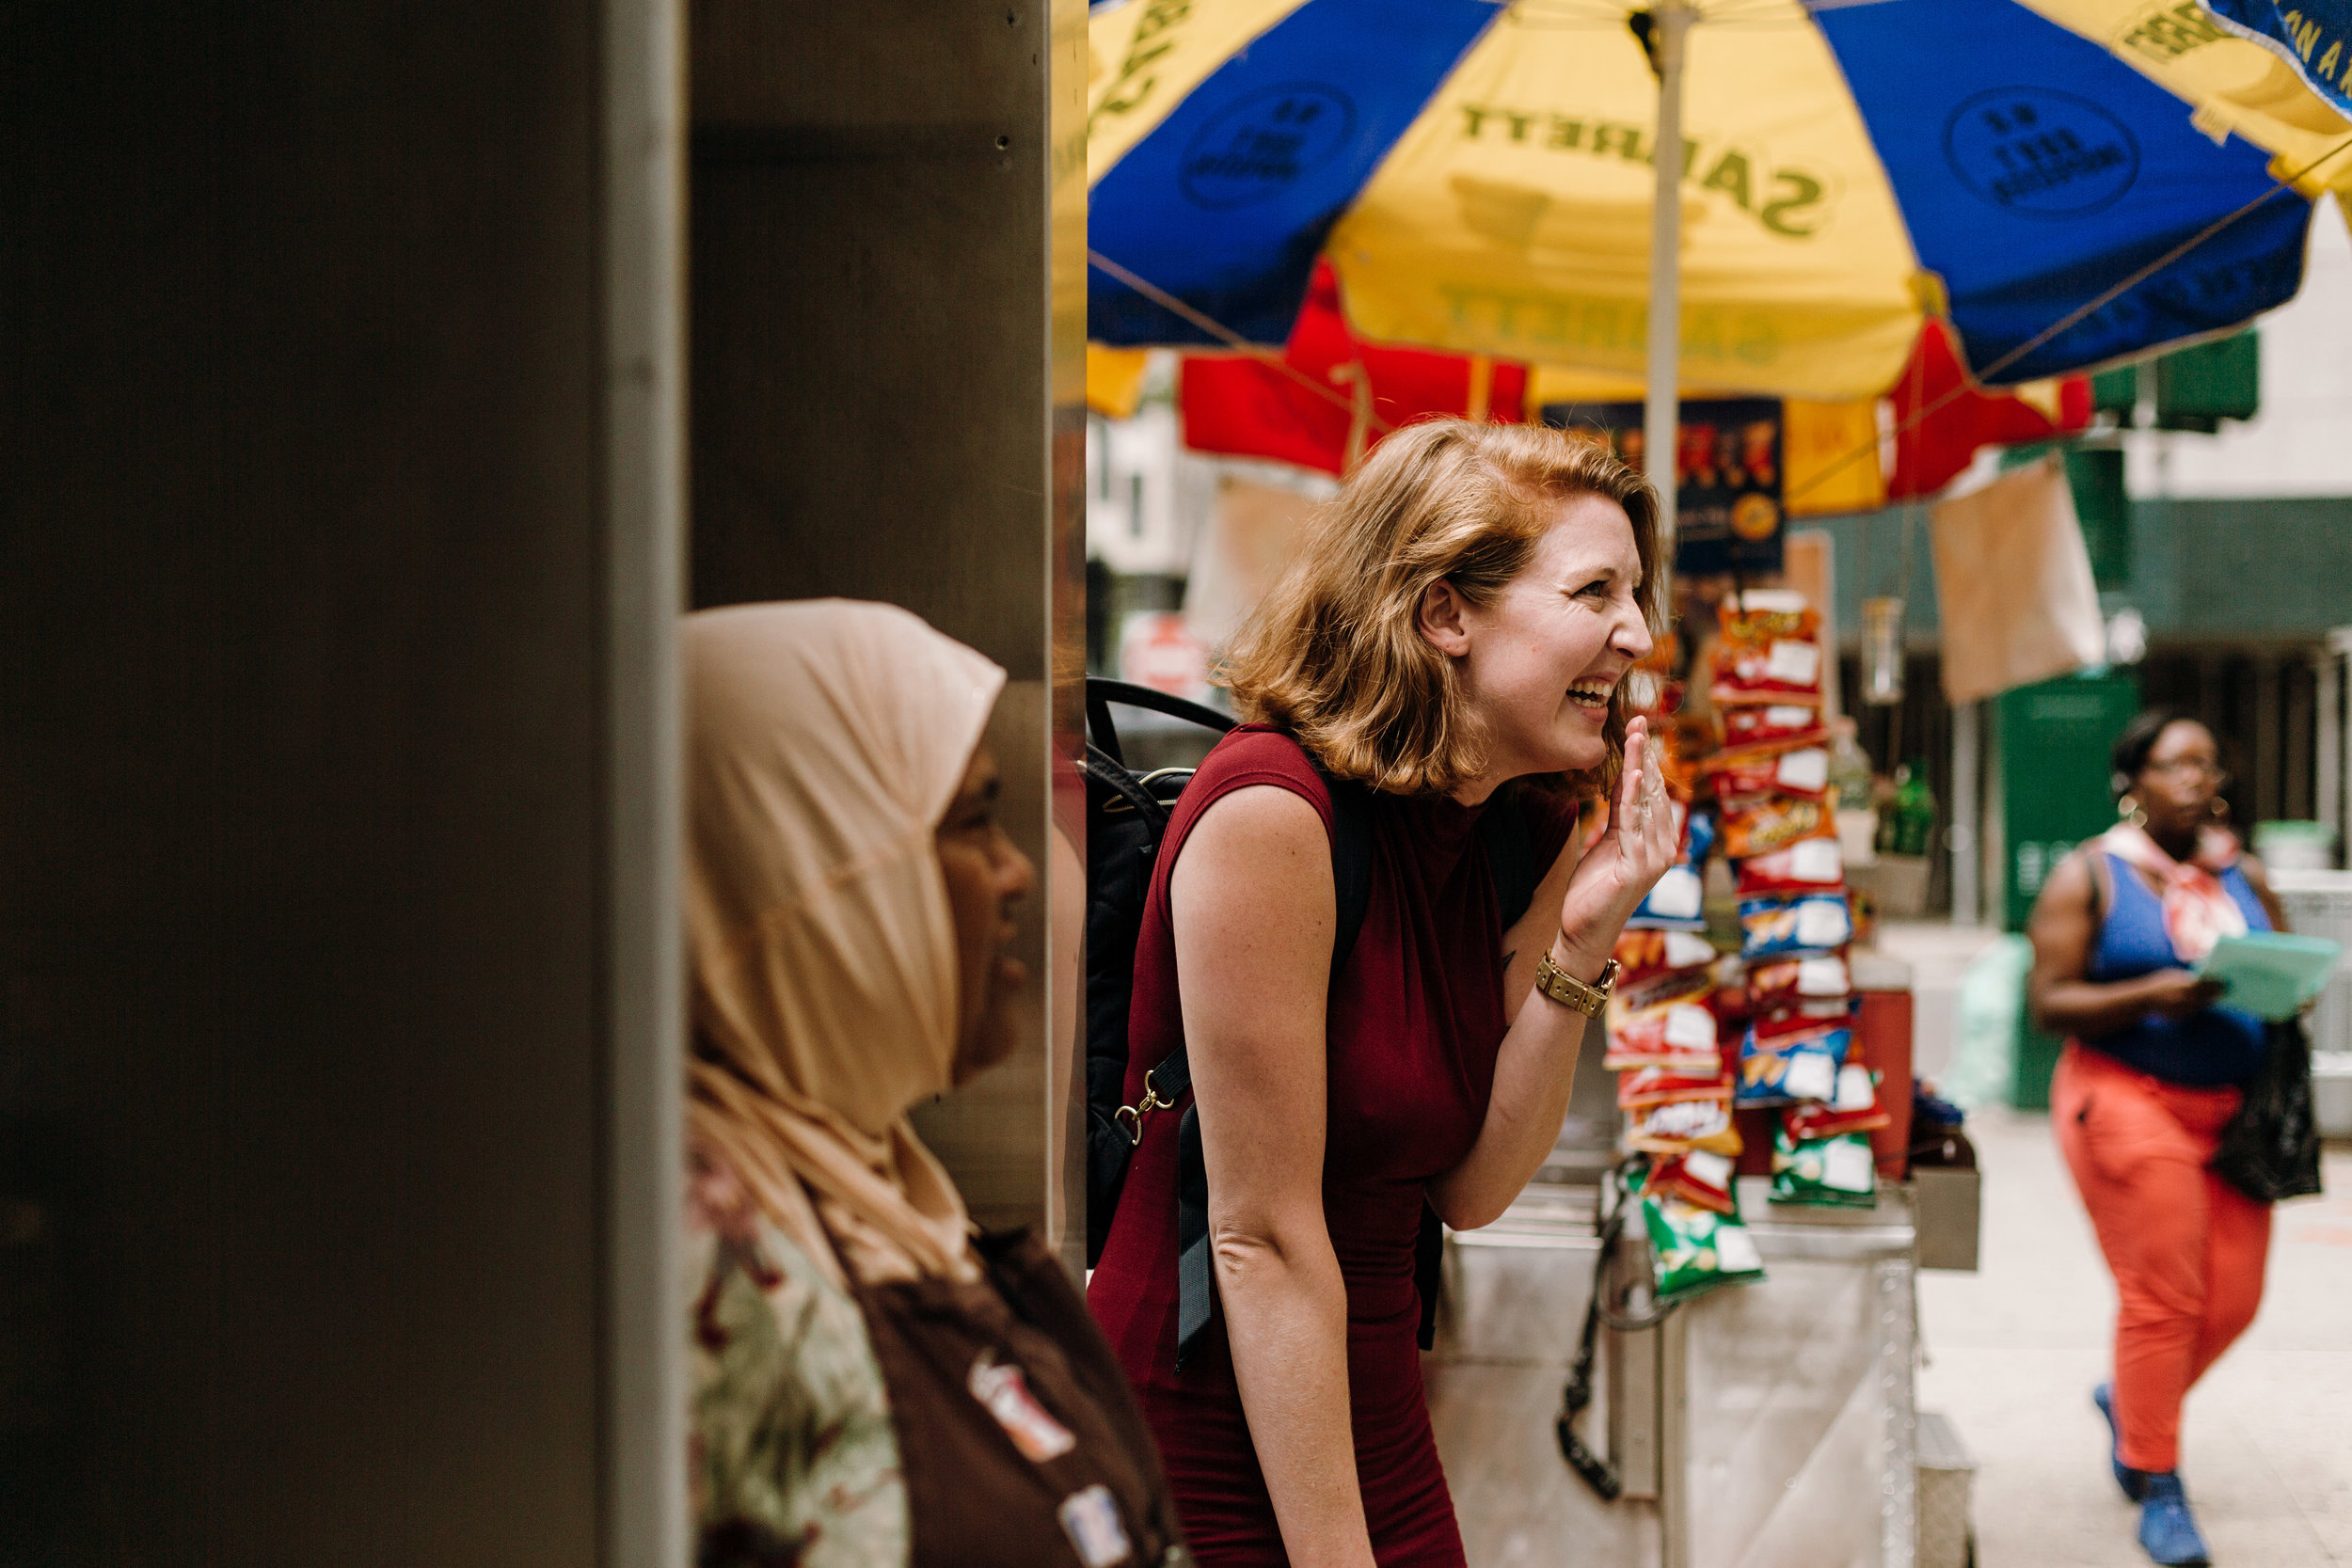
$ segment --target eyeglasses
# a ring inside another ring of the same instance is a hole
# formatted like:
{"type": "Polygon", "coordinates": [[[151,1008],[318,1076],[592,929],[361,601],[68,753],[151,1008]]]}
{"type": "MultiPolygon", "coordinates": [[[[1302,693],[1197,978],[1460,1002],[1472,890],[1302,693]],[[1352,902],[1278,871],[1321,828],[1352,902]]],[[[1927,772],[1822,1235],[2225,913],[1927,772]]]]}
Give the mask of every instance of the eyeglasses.
{"type": "Polygon", "coordinates": [[[2147,763],[2143,770],[2170,781],[2188,782],[2209,782],[2217,788],[2225,787],[2232,776],[2217,763],[2189,758],[2147,763]]]}

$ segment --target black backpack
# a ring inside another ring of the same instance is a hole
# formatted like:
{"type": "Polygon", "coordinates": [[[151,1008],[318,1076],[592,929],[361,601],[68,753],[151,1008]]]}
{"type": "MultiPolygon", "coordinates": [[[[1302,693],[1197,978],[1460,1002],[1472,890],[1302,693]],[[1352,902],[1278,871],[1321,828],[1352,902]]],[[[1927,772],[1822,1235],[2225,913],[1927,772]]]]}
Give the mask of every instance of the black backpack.
{"type": "MultiPolygon", "coordinates": [[[[1174,768],[1138,774],[1127,768],[1109,710],[1111,702],[1156,712],[1222,734],[1235,727],[1232,719],[1193,702],[1126,683],[1092,677],[1085,683],[1089,736],[1083,768],[1088,792],[1089,898],[1087,918],[1088,1262],[1098,1262],[1146,1115],[1177,1104],[1190,1086],[1189,1063],[1182,1044],[1150,1070],[1142,1107],[1124,1105],[1133,972],[1142,915],[1157,853],[1176,802],[1193,769],[1174,768]]],[[[1206,1179],[1196,1108],[1187,1105],[1179,1131],[1179,1369],[1183,1367],[1210,1322],[1215,1295],[1208,1249],[1206,1179]]],[[[1331,778],[1309,753],[1329,788],[1333,808],[1333,863],[1337,915],[1331,972],[1336,983],[1363,922],[1371,879],[1371,791],[1361,784],[1331,778]]],[[[1523,914],[1542,876],[1521,809],[1484,812],[1477,830],[1506,930],[1523,914]]],[[[1425,1205],[1415,1256],[1422,1349],[1432,1345],[1442,1258],[1442,1227],[1425,1205]]]]}

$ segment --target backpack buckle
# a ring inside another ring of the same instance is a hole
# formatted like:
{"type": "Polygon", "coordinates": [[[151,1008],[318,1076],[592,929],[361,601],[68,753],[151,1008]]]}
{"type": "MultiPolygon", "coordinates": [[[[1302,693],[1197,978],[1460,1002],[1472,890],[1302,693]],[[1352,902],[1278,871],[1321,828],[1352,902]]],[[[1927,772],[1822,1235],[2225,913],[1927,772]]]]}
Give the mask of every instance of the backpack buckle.
{"type": "Polygon", "coordinates": [[[1159,1099],[1152,1082],[1152,1074],[1147,1072],[1144,1085],[1145,1094],[1136,1106],[1119,1106],[1113,1118],[1121,1120],[1129,1132],[1131,1147],[1139,1146],[1144,1117],[1158,1109],[1173,1107],[1174,1101],[1159,1099]]]}

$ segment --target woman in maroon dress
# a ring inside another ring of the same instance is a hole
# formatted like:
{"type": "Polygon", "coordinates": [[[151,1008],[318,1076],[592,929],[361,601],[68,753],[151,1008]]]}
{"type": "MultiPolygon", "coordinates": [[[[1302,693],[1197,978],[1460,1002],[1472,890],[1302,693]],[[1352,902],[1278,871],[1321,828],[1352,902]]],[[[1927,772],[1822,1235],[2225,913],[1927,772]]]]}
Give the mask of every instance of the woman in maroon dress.
{"type": "Polygon", "coordinates": [[[1641,720],[1625,721],[1625,677],[1650,648],[1660,591],[1653,492],[1605,451],[1549,429],[1446,420],[1408,427],[1384,440],[1313,529],[1298,562],[1235,645],[1226,674],[1248,724],[1220,743],[1182,796],[1154,871],[1135,966],[1127,1095],[1181,1041],[1188,1050],[1205,1161],[1216,1319],[1183,1370],[1176,1370],[1178,1107],[1149,1117],[1089,1296],[1151,1418],[1195,1554],[1205,1564],[1459,1565],[1464,1556],[1420,1386],[1414,1254],[1424,1201],[1456,1229],[1497,1219],[1549,1153],[1565,1116],[1576,1055],[1624,920],[1674,857],[1674,830],[1641,720]],[[1372,875],[1362,926],[1341,973],[1330,966],[1337,918],[1327,775],[1371,785],[1372,875]],[[1475,823],[1486,809],[1523,810],[1545,875],[1525,917],[1505,932],[1475,823]],[[1580,861],[1573,832],[1577,800],[1615,788],[1611,828],[1580,861]]]}

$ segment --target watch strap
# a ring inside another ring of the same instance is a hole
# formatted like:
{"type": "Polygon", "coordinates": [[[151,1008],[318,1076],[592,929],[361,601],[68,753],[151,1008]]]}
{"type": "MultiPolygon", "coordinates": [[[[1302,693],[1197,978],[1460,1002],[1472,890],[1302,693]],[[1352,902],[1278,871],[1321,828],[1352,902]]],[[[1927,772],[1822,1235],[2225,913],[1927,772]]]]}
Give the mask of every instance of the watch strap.
{"type": "Polygon", "coordinates": [[[1588,983],[1576,978],[1558,967],[1548,949],[1540,956],[1534,978],[1535,988],[1552,1000],[1597,1020],[1605,1010],[1619,967],[1613,957],[1609,960],[1597,981],[1588,983]]]}

